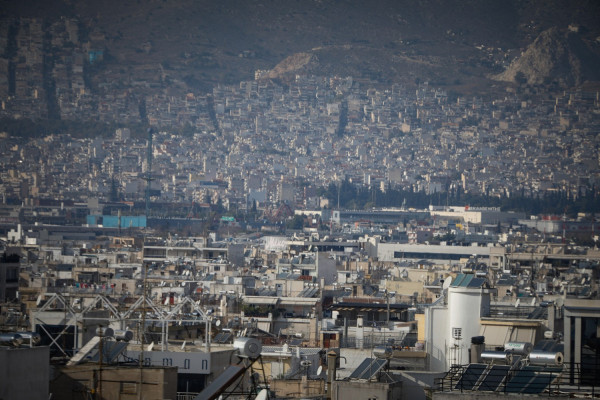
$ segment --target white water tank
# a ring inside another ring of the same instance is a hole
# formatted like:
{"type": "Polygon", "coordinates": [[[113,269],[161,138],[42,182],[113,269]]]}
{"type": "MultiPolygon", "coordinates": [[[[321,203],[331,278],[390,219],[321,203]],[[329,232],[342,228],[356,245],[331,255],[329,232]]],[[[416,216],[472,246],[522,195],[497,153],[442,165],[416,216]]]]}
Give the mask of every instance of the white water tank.
{"type": "Polygon", "coordinates": [[[450,287],[448,290],[448,304],[449,314],[446,340],[449,346],[454,350],[447,354],[451,355],[450,364],[464,364],[469,362],[468,352],[471,338],[480,334],[480,319],[482,315],[482,309],[486,307],[485,303],[489,304],[489,294],[484,292],[479,288],[457,287],[450,287]]]}
{"type": "Polygon", "coordinates": [[[259,356],[262,350],[262,344],[257,340],[252,338],[244,337],[239,337],[241,338],[236,338],[233,344],[234,349],[238,349],[240,357],[256,358],[259,356]]]}

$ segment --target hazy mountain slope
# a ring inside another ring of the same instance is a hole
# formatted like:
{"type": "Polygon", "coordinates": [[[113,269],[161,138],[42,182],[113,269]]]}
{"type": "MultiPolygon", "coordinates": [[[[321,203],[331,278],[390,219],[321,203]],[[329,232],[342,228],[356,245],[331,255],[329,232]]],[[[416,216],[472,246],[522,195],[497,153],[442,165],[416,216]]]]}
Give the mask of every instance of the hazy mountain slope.
{"type": "Polygon", "coordinates": [[[505,50],[525,47],[542,31],[553,26],[565,27],[572,22],[587,28],[588,39],[600,33],[600,3],[592,0],[380,0],[369,2],[353,0],[146,0],[130,1],[114,0],[92,1],[59,0],[50,2],[0,0],[0,17],[31,16],[48,19],[64,16],[77,17],[88,35],[103,34],[108,56],[104,66],[109,78],[99,71],[96,80],[111,79],[120,74],[124,81],[143,73],[153,74],[162,73],[171,79],[173,87],[207,89],[220,82],[231,83],[244,79],[252,79],[257,68],[270,70],[287,57],[300,53],[312,54],[318,61],[304,67],[313,73],[331,73],[352,74],[360,78],[373,78],[385,82],[403,80],[427,79],[442,84],[455,84],[471,77],[477,80],[501,71],[500,61],[505,50]]]}
{"type": "Polygon", "coordinates": [[[584,43],[578,33],[561,31],[555,27],[541,33],[532,44],[528,46],[522,55],[513,61],[509,67],[502,73],[495,76],[498,80],[514,82],[521,80],[530,84],[537,85],[554,81],[564,86],[580,85],[585,81],[596,80],[600,79],[600,58],[597,52],[584,43]]]}

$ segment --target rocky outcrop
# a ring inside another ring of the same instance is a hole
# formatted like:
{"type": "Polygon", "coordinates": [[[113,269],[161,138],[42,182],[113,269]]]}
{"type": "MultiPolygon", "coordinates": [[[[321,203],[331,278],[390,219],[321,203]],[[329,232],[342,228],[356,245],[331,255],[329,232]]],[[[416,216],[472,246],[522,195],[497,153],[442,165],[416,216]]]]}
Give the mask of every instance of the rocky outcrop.
{"type": "Polygon", "coordinates": [[[493,79],[523,84],[538,85],[546,83],[555,82],[563,86],[570,86],[579,85],[585,81],[600,79],[600,58],[597,50],[593,49],[585,43],[577,32],[568,31],[564,32],[556,28],[551,28],[541,33],[526,49],[519,57],[515,59],[503,73],[494,76],[493,79]]]}

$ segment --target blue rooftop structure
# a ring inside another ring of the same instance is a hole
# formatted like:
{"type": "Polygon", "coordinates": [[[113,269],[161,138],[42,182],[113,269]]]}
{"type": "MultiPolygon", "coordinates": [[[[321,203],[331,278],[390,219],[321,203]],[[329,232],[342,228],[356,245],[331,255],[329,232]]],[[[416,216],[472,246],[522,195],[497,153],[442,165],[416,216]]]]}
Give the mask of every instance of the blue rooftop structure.
{"type": "Polygon", "coordinates": [[[486,283],[486,279],[477,277],[473,274],[464,274],[462,273],[457,275],[457,277],[451,282],[451,287],[463,287],[476,288],[480,288],[486,283]]]}

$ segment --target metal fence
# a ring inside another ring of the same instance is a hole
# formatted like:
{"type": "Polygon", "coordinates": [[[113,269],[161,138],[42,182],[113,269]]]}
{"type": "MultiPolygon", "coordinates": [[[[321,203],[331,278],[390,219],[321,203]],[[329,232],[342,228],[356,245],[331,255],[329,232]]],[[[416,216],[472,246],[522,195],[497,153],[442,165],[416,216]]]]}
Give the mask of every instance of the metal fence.
{"type": "Polygon", "coordinates": [[[436,390],[446,392],[452,391],[469,392],[487,392],[525,394],[534,394],[550,396],[564,396],[569,393],[586,394],[592,397],[600,397],[600,369],[581,364],[566,364],[562,366],[526,366],[519,368],[507,365],[471,364],[451,367],[444,377],[436,381],[436,390]]]}
{"type": "Polygon", "coordinates": [[[379,333],[375,335],[365,335],[362,339],[354,337],[349,337],[342,339],[342,343],[340,343],[340,347],[345,348],[372,348],[380,346],[393,347],[414,347],[417,341],[417,337],[416,334],[407,334],[403,333],[399,334],[397,333],[392,335],[390,334],[387,335],[379,333]]]}
{"type": "Polygon", "coordinates": [[[193,400],[197,397],[199,393],[187,392],[177,392],[177,400],[193,400]]]}
{"type": "Polygon", "coordinates": [[[491,305],[490,308],[490,312],[489,316],[497,318],[508,318],[531,319],[547,319],[548,315],[548,307],[522,305],[518,307],[513,306],[509,306],[491,305]]]}

